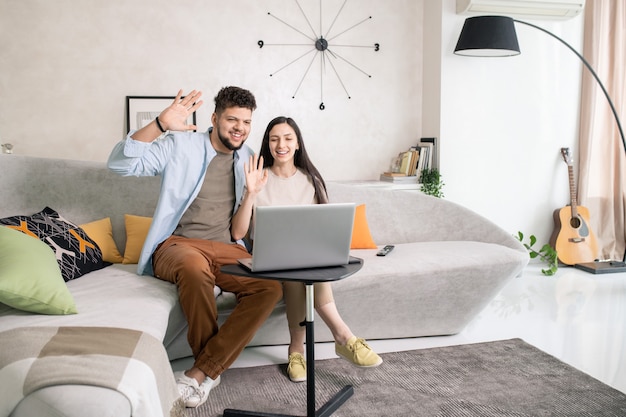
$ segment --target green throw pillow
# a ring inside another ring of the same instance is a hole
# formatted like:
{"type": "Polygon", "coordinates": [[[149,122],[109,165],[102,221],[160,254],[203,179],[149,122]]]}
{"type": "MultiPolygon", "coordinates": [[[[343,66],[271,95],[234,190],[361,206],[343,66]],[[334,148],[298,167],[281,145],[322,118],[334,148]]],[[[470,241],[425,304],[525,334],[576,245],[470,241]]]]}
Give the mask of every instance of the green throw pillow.
{"type": "Polygon", "coordinates": [[[47,314],[75,314],[77,311],[74,300],[66,285],[54,254],[50,247],[40,240],[13,229],[0,226],[0,302],[20,310],[36,313],[47,314]]]}

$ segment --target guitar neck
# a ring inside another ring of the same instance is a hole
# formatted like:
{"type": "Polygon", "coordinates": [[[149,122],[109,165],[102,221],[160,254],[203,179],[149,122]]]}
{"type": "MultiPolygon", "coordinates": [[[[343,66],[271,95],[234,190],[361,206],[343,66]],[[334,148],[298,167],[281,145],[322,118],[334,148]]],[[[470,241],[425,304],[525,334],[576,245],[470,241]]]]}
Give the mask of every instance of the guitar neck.
{"type": "Polygon", "coordinates": [[[572,218],[576,218],[578,215],[577,208],[576,189],[574,179],[574,172],[572,164],[568,164],[568,171],[569,181],[570,195],[572,218]]]}

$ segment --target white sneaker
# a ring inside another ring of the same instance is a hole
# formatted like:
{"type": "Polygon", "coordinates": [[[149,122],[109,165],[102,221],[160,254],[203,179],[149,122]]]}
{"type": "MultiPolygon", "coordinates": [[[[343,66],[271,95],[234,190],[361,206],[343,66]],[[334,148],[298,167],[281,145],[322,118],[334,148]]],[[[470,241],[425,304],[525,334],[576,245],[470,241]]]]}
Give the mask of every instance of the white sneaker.
{"type": "Polygon", "coordinates": [[[199,387],[197,381],[193,378],[187,377],[183,372],[175,374],[176,378],[177,387],[181,398],[187,407],[187,400],[193,395],[199,387]]]}
{"type": "Polygon", "coordinates": [[[185,403],[185,406],[191,408],[196,408],[206,402],[211,389],[219,385],[221,379],[219,375],[215,381],[207,376],[203,383],[199,385],[195,379],[187,376],[183,373],[177,374],[176,380],[178,389],[181,397],[185,403]]]}

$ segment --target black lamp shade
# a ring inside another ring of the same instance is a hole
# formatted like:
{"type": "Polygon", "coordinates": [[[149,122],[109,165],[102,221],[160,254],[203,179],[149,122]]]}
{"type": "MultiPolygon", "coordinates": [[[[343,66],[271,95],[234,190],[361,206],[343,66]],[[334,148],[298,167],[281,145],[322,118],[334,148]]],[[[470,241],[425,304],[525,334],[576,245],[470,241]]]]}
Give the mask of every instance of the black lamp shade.
{"type": "Polygon", "coordinates": [[[488,57],[504,57],[508,56],[519,55],[520,51],[513,20],[512,18],[504,16],[477,16],[466,19],[457,43],[454,53],[458,55],[488,57]]]}

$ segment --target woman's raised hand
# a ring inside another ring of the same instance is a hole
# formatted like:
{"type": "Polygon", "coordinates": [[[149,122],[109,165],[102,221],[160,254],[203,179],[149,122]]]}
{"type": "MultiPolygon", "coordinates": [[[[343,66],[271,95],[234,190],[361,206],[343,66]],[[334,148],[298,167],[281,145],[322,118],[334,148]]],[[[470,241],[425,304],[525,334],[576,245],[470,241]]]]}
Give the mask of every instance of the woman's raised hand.
{"type": "Polygon", "coordinates": [[[202,94],[201,91],[193,90],[183,97],[183,90],[181,89],[170,106],[163,110],[158,117],[161,125],[165,130],[178,131],[197,130],[197,126],[192,124],[187,124],[187,121],[192,114],[203,104],[203,100],[199,100],[202,94]]]}
{"type": "Polygon", "coordinates": [[[263,167],[263,157],[255,154],[249,158],[249,163],[244,163],[244,170],[246,178],[246,186],[248,194],[257,195],[263,188],[268,180],[268,172],[263,167]]]}

